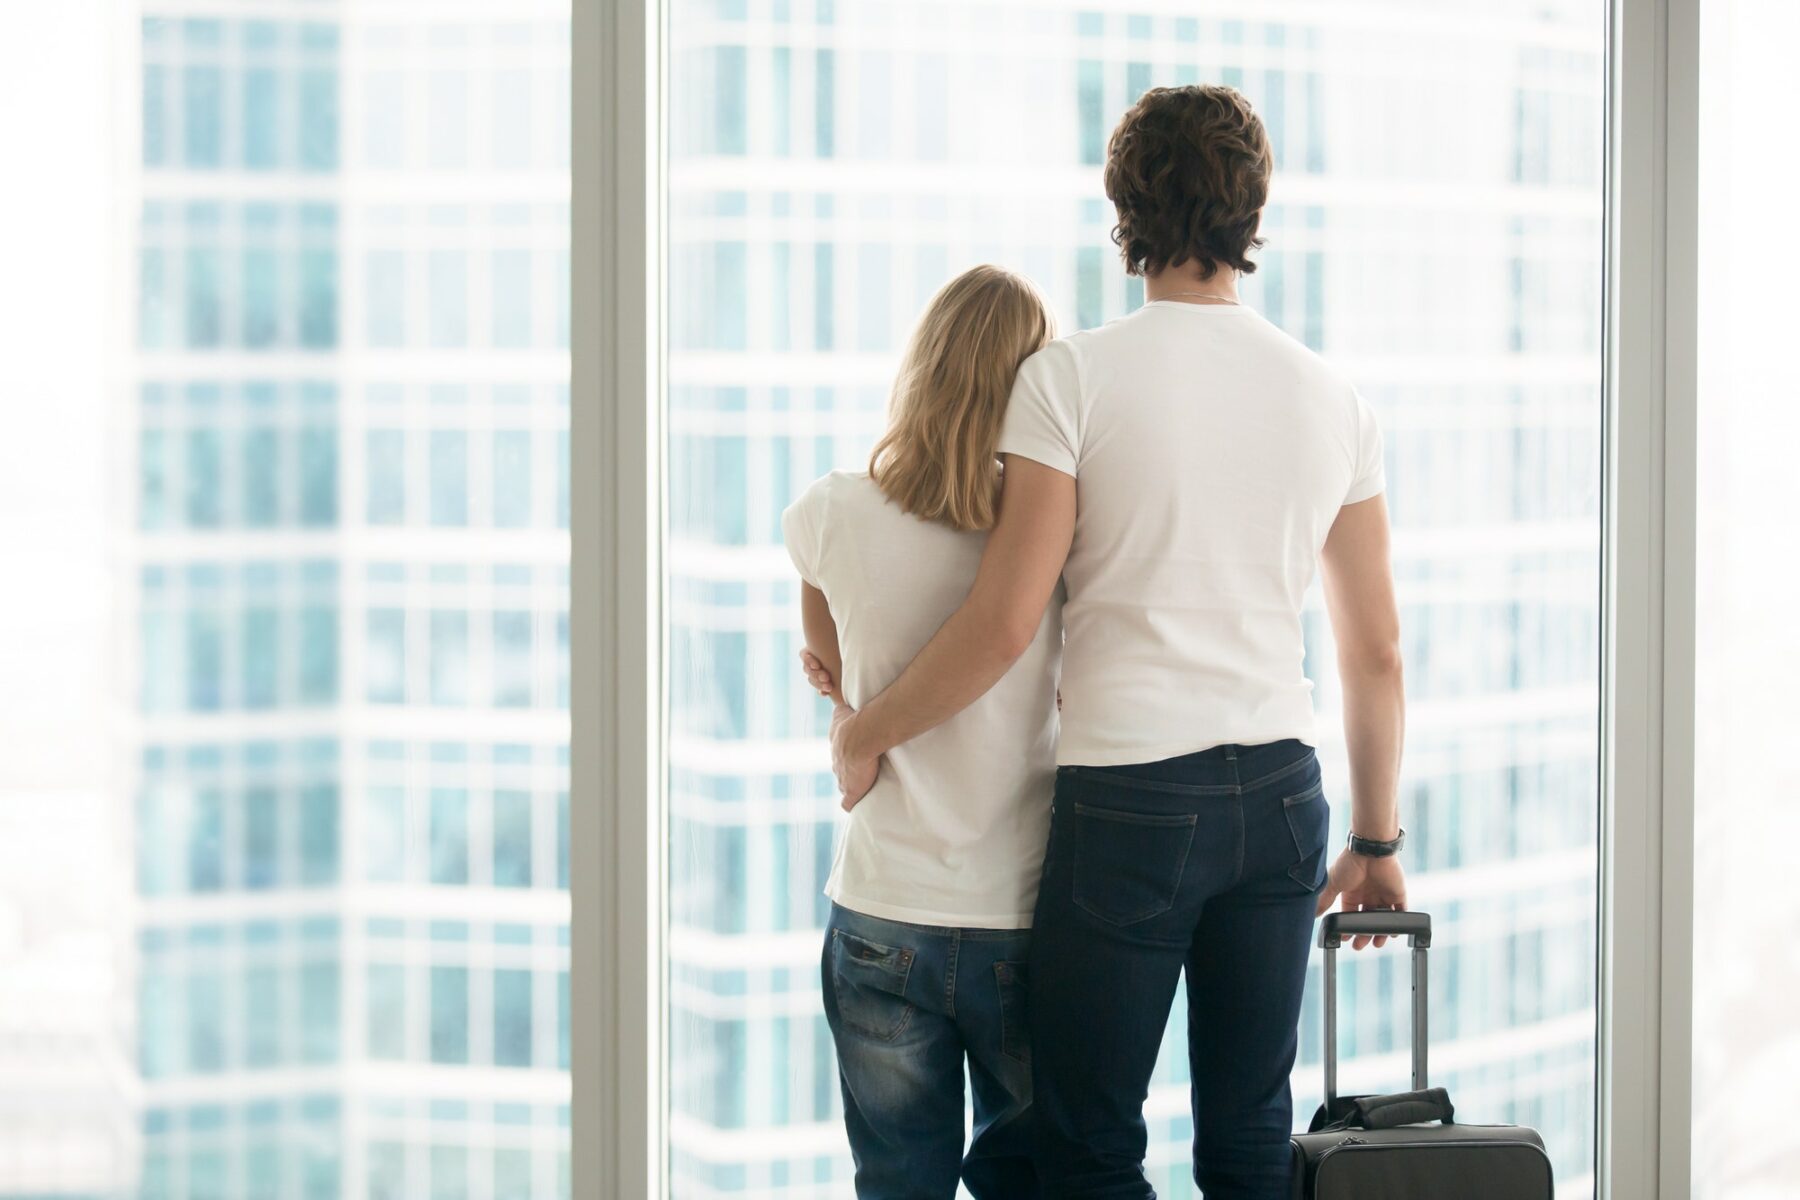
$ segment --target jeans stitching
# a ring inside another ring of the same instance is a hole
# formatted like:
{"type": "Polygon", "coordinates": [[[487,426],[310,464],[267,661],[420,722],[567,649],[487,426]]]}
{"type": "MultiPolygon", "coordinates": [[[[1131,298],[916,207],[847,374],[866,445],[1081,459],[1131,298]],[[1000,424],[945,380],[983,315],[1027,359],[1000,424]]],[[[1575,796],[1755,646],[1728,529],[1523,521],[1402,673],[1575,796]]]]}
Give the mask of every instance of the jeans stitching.
{"type": "MultiPolygon", "coordinates": [[[[1167,900],[1128,915],[1115,917],[1099,913],[1075,893],[1079,879],[1078,872],[1071,880],[1071,899],[1076,906],[1103,923],[1119,927],[1138,923],[1166,912],[1173,908],[1185,875],[1185,866],[1190,856],[1197,825],[1197,814],[1183,822],[1190,835],[1183,844],[1174,871],[1167,900]]],[[[1079,860],[1071,866],[1078,868],[1079,860]]]]}
{"type": "Polygon", "coordinates": [[[1286,777],[1316,762],[1316,756],[1309,752],[1294,761],[1268,774],[1259,777],[1241,785],[1244,790],[1250,790],[1262,787],[1286,777]]]}
{"type": "Polygon", "coordinates": [[[1150,827],[1177,827],[1185,825],[1191,827],[1197,823],[1198,815],[1185,813],[1169,814],[1139,813],[1131,811],[1076,803],[1073,807],[1077,814],[1092,816],[1096,819],[1150,827]]]}
{"type": "Polygon", "coordinates": [[[1228,795],[1236,793],[1239,789],[1237,784],[1217,785],[1181,784],[1155,780],[1146,780],[1093,768],[1073,768],[1075,778],[1110,783],[1127,788],[1159,792],[1177,795],[1228,795]]]}
{"type": "MultiPolygon", "coordinates": [[[[966,938],[981,940],[1023,935],[1029,932],[1028,926],[1017,929],[964,928],[941,925],[932,925],[893,918],[868,916],[849,909],[842,909],[848,919],[844,925],[871,923],[898,927],[934,938],[945,937],[953,931],[966,938]]],[[[863,940],[872,940],[859,933],[853,928],[844,927],[840,930],[863,940]]]]}
{"type": "Polygon", "coordinates": [[[952,1019],[956,1017],[955,1002],[955,990],[960,944],[960,933],[953,929],[950,934],[945,987],[945,1002],[947,1015],[952,1019]]]}
{"type": "MultiPolygon", "coordinates": [[[[1267,785],[1316,763],[1316,754],[1309,747],[1298,758],[1269,773],[1244,782],[1240,773],[1238,782],[1231,784],[1182,784],[1169,781],[1143,779],[1110,771],[1102,767],[1067,765],[1058,768],[1058,775],[1076,779],[1088,779],[1148,790],[1185,795],[1222,795],[1233,794],[1267,785]]],[[[1235,756],[1226,760],[1235,772],[1241,772],[1241,760],[1235,756]]]]}
{"type": "MultiPolygon", "coordinates": [[[[1295,884],[1316,893],[1318,888],[1296,874],[1315,854],[1306,852],[1302,846],[1299,834],[1293,823],[1292,815],[1295,809],[1316,799],[1323,803],[1323,790],[1322,783],[1294,797],[1284,799],[1283,806],[1284,823],[1288,829],[1297,859],[1285,872],[1295,884]]],[[[1322,861],[1329,846],[1329,828],[1324,841],[1316,853],[1322,861]]]]}
{"type": "MultiPolygon", "coordinates": [[[[851,1030],[882,1042],[893,1042],[904,1032],[916,1010],[916,1006],[906,999],[904,994],[915,956],[904,948],[899,948],[906,966],[900,974],[901,991],[897,993],[888,993],[901,1003],[903,1010],[901,1018],[890,1032],[883,1034],[850,1018],[845,1012],[842,993],[842,971],[840,967],[844,930],[834,928],[831,932],[832,938],[831,977],[833,996],[842,1023],[851,1030]]],[[[866,938],[849,934],[860,941],[869,942],[866,938]]]]}
{"type": "Polygon", "coordinates": [[[1302,791],[1282,798],[1283,807],[1291,807],[1309,801],[1323,793],[1323,780],[1302,791]]]}

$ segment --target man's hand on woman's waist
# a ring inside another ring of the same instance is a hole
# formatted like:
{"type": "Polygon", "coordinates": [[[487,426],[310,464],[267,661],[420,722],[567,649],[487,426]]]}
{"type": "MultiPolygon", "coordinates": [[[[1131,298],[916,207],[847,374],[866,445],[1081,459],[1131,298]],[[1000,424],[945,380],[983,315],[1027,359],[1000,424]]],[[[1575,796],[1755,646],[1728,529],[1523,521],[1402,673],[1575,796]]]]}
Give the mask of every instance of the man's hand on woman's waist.
{"type": "Polygon", "coordinates": [[[841,807],[849,812],[873,787],[879,772],[879,756],[858,756],[854,743],[854,724],[858,712],[840,700],[834,710],[830,730],[833,771],[842,796],[841,807]]]}

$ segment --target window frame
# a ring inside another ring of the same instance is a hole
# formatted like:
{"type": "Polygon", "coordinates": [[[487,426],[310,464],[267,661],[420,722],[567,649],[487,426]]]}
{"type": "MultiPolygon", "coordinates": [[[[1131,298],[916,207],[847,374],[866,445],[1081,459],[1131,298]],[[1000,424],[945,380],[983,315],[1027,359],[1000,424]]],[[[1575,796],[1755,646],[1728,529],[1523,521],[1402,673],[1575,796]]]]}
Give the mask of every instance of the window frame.
{"type": "Polygon", "coordinates": [[[1699,0],[1611,0],[1608,13],[1605,278],[1600,887],[1600,973],[1598,997],[1597,1196],[1614,1200],[1686,1197],[1690,1193],[1691,1132],[1694,756],[1698,214],[1699,0]]]}
{"type": "MultiPolygon", "coordinates": [[[[1608,0],[1604,295],[1600,849],[1596,1195],[1611,1200],[1685,1197],[1690,1187],[1692,970],[1698,117],[1700,0],[1608,0]]],[[[662,617],[665,190],[666,5],[660,0],[572,0],[572,535],[571,612],[572,1166],[574,1195],[659,1198],[666,1194],[664,951],[666,941],[665,634],[662,617]]]]}
{"type": "Polygon", "coordinates": [[[664,158],[662,53],[664,10],[660,0],[572,0],[571,75],[571,616],[571,775],[570,834],[571,944],[572,1195],[622,1197],[664,1195],[665,1130],[663,956],[665,941],[663,732],[665,639],[662,617],[662,299],[664,158]]]}

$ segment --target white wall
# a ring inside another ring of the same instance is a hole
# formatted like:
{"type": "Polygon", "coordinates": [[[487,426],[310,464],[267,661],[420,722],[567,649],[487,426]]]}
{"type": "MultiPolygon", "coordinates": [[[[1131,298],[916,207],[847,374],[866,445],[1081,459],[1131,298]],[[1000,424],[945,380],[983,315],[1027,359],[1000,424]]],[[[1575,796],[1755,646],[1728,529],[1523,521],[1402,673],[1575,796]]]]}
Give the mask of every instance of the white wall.
{"type": "Polygon", "coordinates": [[[1790,0],[1709,0],[1704,4],[1700,289],[1701,337],[1696,884],[1694,1168],[1696,1197],[1759,1200],[1800,1195],[1800,1125],[1792,1111],[1800,1086],[1800,641],[1800,304],[1800,226],[1793,211],[1800,178],[1794,123],[1800,115],[1800,78],[1791,57],[1800,40],[1800,8],[1790,0]]]}
{"type": "Polygon", "coordinates": [[[116,2],[72,0],[66,3],[7,6],[0,43],[0,422],[0,1194],[115,1191],[128,1183],[135,1166],[120,975],[120,898],[128,891],[115,819],[126,809],[109,795],[109,608],[105,504],[121,482],[107,476],[104,416],[108,342],[116,297],[110,293],[112,109],[120,84],[106,57],[122,17],[116,2]]]}
{"type": "Polygon", "coordinates": [[[5,751],[0,757],[0,790],[100,785],[106,743],[95,721],[105,686],[106,573],[106,495],[103,386],[109,327],[111,85],[105,71],[114,6],[80,0],[71,3],[8,6],[0,48],[0,264],[0,537],[0,723],[5,751]]]}

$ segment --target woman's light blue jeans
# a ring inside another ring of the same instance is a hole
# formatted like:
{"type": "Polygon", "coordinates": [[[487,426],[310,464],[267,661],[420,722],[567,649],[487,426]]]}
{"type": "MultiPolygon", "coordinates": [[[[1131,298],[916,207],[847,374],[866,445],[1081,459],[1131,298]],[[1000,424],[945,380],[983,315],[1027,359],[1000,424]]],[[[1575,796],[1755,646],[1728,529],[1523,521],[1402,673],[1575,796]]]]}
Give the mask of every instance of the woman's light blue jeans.
{"type": "Polygon", "coordinates": [[[924,926],[869,917],[834,905],[823,949],[822,978],[827,1019],[836,1044],[847,1126],[860,1200],[953,1200],[960,1180],[976,1200],[1034,1200],[1040,1193],[1032,1157],[1030,1046],[1025,1012],[1030,931],[924,926]],[[964,1062],[973,1092],[974,1134],[964,1150],[964,1062]]]}

